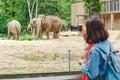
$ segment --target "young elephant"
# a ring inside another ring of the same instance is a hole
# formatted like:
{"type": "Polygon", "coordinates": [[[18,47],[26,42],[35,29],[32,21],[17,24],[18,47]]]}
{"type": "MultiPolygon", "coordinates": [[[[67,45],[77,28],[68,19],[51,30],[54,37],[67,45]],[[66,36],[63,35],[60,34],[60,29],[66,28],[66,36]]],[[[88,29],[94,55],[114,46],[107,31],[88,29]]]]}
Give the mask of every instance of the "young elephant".
{"type": "Polygon", "coordinates": [[[35,34],[35,29],[37,26],[37,18],[33,18],[29,24],[28,23],[27,31],[32,34],[33,37],[35,34]]]}
{"type": "Polygon", "coordinates": [[[7,23],[8,35],[8,39],[10,39],[10,33],[12,33],[13,39],[14,40],[19,40],[19,36],[21,31],[21,25],[17,20],[13,20],[7,23]]]}
{"type": "Polygon", "coordinates": [[[68,25],[67,21],[63,20],[61,20],[62,28],[62,30],[67,30],[68,25]]]}

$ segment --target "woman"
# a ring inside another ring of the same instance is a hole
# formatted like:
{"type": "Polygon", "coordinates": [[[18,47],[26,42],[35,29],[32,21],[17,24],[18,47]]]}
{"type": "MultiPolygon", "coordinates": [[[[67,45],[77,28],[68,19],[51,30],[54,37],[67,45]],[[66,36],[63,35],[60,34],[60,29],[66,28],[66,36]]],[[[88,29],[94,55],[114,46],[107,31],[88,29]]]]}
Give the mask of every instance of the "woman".
{"type": "Polygon", "coordinates": [[[80,60],[79,63],[82,67],[82,72],[88,77],[89,77],[90,80],[96,80],[96,78],[101,78],[101,80],[104,80],[105,76],[105,73],[107,69],[106,64],[107,66],[107,61],[106,56],[102,54],[104,50],[107,54],[108,53],[111,51],[109,50],[113,51],[113,48],[111,42],[107,40],[109,36],[108,32],[105,27],[104,23],[101,22],[103,21],[101,21],[97,18],[93,17],[89,19],[88,19],[85,24],[86,28],[86,43],[90,44],[94,44],[91,48],[88,53],[89,53],[88,60],[87,64],[82,61],[84,60],[80,60]],[[99,49],[100,48],[102,49],[99,49]]]}
{"type": "MultiPolygon", "coordinates": [[[[85,58],[86,60],[86,65],[87,65],[89,53],[90,50],[94,44],[93,43],[89,43],[88,46],[85,41],[85,45],[86,54],[85,58]]],[[[79,30],[82,35],[83,35],[84,39],[85,40],[86,40],[86,27],[84,27],[81,25],[82,26],[80,31],[80,28],[79,30]]],[[[82,74],[81,79],[82,80],[89,80],[89,78],[84,74],[82,74]]],[[[81,64],[81,59],[79,62],[80,66],[81,64]]]]}

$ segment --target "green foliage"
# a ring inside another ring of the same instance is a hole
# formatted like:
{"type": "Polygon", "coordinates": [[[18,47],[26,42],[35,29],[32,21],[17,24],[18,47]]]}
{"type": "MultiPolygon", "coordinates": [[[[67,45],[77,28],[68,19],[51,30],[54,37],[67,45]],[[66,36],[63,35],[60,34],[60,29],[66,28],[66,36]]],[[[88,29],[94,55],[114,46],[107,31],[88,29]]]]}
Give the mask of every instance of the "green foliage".
{"type": "MultiPolygon", "coordinates": [[[[7,28],[6,26],[7,22],[14,19],[19,21],[21,23],[22,27],[22,28],[21,32],[25,34],[26,34],[26,29],[29,22],[29,19],[28,8],[26,0],[4,0],[0,1],[0,34],[7,34],[7,28]]],[[[71,4],[72,2],[76,2],[80,0],[38,0],[39,4],[38,2],[38,14],[40,14],[53,15],[60,17],[62,19],[66,20],[69,24],[70,26],[71,22],[71,4]]],[[[33,9],[33,17],[35,17],[35,9],[33,9]]],[[[30,5],[32,6],[34,0],[29,0],[31,1],[30,5]]]]}
{"type": "Polygon", "coordinates": [[[4,34],[5,33],[6,34],[7,33],[7,29],[6,25],[8,21],[15,19],[19,21],[20,21],[20,22],[22,26],[22,31],[23,31],[27,28],[24,26],[26,26],[29,20],[28,16],[26,15],[28,15],[27,10],[27,6],[25,1],[23,0],[3,0],[4,6],[2,7],[2,11],[0,13],[0,25],[1,23],[0,28],[0,33],[4,34]]]}
{"type": "Polygon", "coordinates": [[[84,0],[84,7],[86,7],[88,13],[90,16],[90,0],[84,0]]]}
{"type": "Polygon", "coordinates": [[[102,1],[97,1],[99,2],[95,1],[93,2],[95,3],[91,3],[92,7],[91,9],[97,11],[98,12],[102,11],[103,7],[102,5],[102,1]]]}
{"type": "Polygon", "coordinates": [[[0,3],[0,10],[4,5],[4,4],[1,0],[0,3]]]}
{"type": "Polygon", "coordinates": [[[98,14],[101,10],[102,11],[103,8],[102,1],[97,0],[93,0],[93,2],[90,2],[90,0],[83,0],[84,2],[84,4],[86,8],[89,15],[89,17],[92,10],[97,12],[98,14]]]}

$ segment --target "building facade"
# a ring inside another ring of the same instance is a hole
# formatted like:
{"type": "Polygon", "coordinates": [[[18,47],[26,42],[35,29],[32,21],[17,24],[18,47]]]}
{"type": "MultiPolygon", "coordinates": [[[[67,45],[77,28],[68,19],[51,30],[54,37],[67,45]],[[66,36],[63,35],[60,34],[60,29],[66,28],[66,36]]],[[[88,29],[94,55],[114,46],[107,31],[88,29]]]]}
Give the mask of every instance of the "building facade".
{"type": "MultiPolygon", "coordinates": [[[[120,30],[120,0],[102,0],[104,8],[103,9],[101,13],[100,11],[100,19],[104,22],[107,29],[115,30],[117,30],[115,29],[120,30]]],[[[84,2],[82,1],[77,3],[72,3],[71,7],[72,15],[71,13],[71,18],[72,20],[71,25],[75,25],[84,24],[85,20],[88,19],[88,15],[86,11],[86,8],[84,6],[84,2]]]]}

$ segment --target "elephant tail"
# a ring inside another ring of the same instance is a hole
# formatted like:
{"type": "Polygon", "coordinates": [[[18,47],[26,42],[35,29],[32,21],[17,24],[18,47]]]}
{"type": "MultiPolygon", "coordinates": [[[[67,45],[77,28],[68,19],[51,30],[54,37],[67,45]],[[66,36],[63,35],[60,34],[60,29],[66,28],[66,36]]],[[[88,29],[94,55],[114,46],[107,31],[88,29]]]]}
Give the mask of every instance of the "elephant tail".
{"type": "Polygon", "coordinates": [[[19,24],[15,25],[18,35],[21,31],[21,26],[22,25],[19,24]]]}
{"type": "Polygon", "coordinates": [[[58,30],[58,32],[60,32],[62,28],[62,23],[60,22],[58,30]]]}

